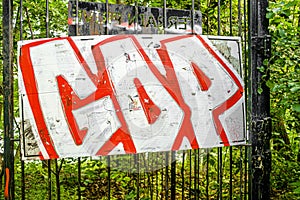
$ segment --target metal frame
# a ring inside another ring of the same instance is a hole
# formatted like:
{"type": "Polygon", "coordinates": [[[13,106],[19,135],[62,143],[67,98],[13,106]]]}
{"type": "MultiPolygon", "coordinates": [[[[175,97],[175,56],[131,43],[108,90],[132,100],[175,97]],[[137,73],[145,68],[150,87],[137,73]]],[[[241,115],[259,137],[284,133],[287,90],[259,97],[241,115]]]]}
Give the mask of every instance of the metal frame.
{"type": "MultiPolygon", "coordinates": [[[[134,155],[129,158],[134,163],[132,169],[140,173],[130,175],[136,187],[136,199],[147,194],[150,199],[177,199],[180,194],[182,199],[197,199],[205,197],[209,200],[212,196],[222,200],[225,193],[229,195],[229,199],[233,199],[235,195],[234,186],[234,181],[233,165],[238,165],[240,170],[239,177],[239,199],[270,199],[270,169],[271,165],[270,150],[270,142],[271,129],[269,103],[269,91],[262,79],[262,75],[256,67],[263,65],[263,60],[268,58],[270,50],[268,31],[268,21],[265,16],[268,0],[237,0],[239,30],[234,34],[233,27],[233,1],[230,0],[229,17],[230,29],[228,35],[234,35],[242,36],[243,57],[249,71],[245,71],[247,80],[250,74],[251,81],[246,81],[248,88],[248,106],[252,115],[248,117],[250,125],[250,139],[251,147],[245,146],[214,149],[203,156],[200,150],[192,150],[180,152],[181,160],[176,159],[176,152],[157,153],[158,159],[163,158],[166,164],[164,168],[148,173],[143,171],[142,162],[145,155],[134,155]],[[215,166],[209,163],[216,161],[217,167],[217,176],[210,176],[210,170],[215,166]],[[141,184],[145,185],[147,183],[149,187],[148,193],[144,194],[144,188],[140,188],[141,184]],[[239,154],[240,161],[233,161],[233,153],[239,154]],[[176,190],[177,183],[182,186],[181,191],[176,190]],[[212,188],[216,187],[216,196],[213,196],[212,188]],[[258,95],[258,89],[261,85],[263,92],[258,95]],[[229,185],[225,183],[224,178],[229,179],[229,185]],[[229,170],[229,177],[224,173],[229,170]],[[200,187],[206,190],[200,192],[200,187]],[[249,56],[245,53],[250,50],[249,56]],[[250,27],[247,33],[246,27],[250,27]],[[214,158],[217,154],[217,162],[214,158]]],[[[14,154],[14,143],[20,141],[15,139],[14,131],[13,86],[13,63],[12,0],[2,0],[3,16],[3,74],[4,96],[4,144],[5,174],[4,195],[5,199],[15,199],[14,154]]],[[[65,166],[64,159],[44,162],[47,169],[48,177],[45,189],[47,190],[48,199],[52,199],[54,194],[58,200],[61,197],[60,182],[61,169],[65,166]],[[55,185],[52,184],[53,174],[55,178],[55,185]],[[54,188],[57,193],[53,194],[54,188]]],[[[113,171],[111,167],[115,161],[113,157],[107,156],[105,162],[100,160],[96,162],[106,163],[107,169],[107,191],[106,196],[109,200],[113,196],[111,175],[113,171]]],[[[81,171],[82,159],[77,158],[77,198],[81,199],[83,195],[81,191],[82,181],[81,171]]],[[[218,0],[217,5],[218,12],[217,19],[217,35],[222,35],[221,1],[218,0]]],[[[25,200],[25,184],[26,178],[25,163],[21,161],[22,186],[21,191],[21,198],[25,200]]],[[[46,0],[46,35],[49,36],[49,0],[46,0]]],[[[22,9],[23,1],[20,0],[20,40],[23,40],[22,9]]],[[[203,30],[205,34],[211,34],[210,27],[206,26],[203,30]]],[[[163,1],[164,15],[166,16],[167,1],[163,1]]],[[[192,0],[192,14],[194,16],[195,2],[192,0]]],[[[211,17],[205,12],[207,25],[211,17]]],[[[106,0],[106,7],[108,10],[108,1],[106,0]]],[[[164,27],[167,23],[165,16],[164,27]]],[[[191,29],[194,30],[194,22],[191,29]]],[[[75,31],[78,33],[78,26],[75,31]]]]}

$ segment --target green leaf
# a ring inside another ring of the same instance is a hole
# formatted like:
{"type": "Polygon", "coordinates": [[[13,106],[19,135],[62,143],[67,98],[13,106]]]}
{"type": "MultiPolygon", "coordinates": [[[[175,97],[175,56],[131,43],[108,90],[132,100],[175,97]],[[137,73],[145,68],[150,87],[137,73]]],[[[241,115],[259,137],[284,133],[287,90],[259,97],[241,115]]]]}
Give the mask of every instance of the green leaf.
{"type": "Polygon", "coordinates": [[[262,67],[258,67],[258,70],[263,73],[265,70],[264,66],[260,66],[262,67]]]}
{"type": "Polygon", "coordinates": [[[287,2],[286,7],[293,7],[297,5],[297,1],[292,1],[288,3],[287,2]]]}
{"type": "Polygon", "coordinates": [[[297,112],[300,112],[300,104],[293,104],[292,107],[293,110],[297,112]]]}
{"type": "Polygon", "coordinates": [[[300,86],[295,86],[294,88],[293,86],[290,90],[291,92],[295,92],[299,90],[300,90],[300,86]]]}
{"type": "Polygon", "coordinates": [[[266,82],[266,84],[270,89],[274,88],[275,84],[275,83],[269,80],[266,82]]]}
{"type": "Polygon", "coordinates": [[[296,186],[300,187],[300,181],[295,182],[291,183],[292,186],[296,186]]]}
{"type": "Polygon", "coordinates": [[[129,177],[124,177],[123,180],[127,182],[128,182],[132,179],[129,177]]]}
{"type": "Polygon", "coordinates": [[[263,61],[263,65],[268,66],[269,62],[269,60],[268,59],[264,59],[263,61]]]}
{"type": "Polygon", "coordinates": [[[300,187],[296,188],[293,192],[297,194],[300,194],[300,187]]]}
{"type": "Polygon", "coordinates": [[[272,12],[270,12],[266,14],[266,17],[269,19],[274,17],[276,15],[272,12]]]}
{"type": "Polygon", "coordinates": [[[279,33],[281,37],[285,37],[286,35],[286,34],[285,30],[281,29],[279,29],[279,33]]]}

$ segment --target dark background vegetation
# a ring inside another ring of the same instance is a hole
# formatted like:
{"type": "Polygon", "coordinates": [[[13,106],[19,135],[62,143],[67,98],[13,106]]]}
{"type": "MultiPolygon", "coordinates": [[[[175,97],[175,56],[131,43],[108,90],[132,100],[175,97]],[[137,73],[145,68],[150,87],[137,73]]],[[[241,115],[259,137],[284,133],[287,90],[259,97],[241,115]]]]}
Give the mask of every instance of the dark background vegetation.
{"type": "MultiPolygon", "coordinates": [[[[288,0],[276,1],[270,1],[267,16],[270,22],[269,30],[272,37],[272,59],[264,61],[265,66],[259,67],[260,71],[270,73],[270,78],[267,83],[271,93],[271,113],[273,130],[271,142],[272,152],[271,193],[272,199],[300,199],[300,136],[300,38],[300,0],[288,0]]],[[[82,158],[82,180],[81,193],[87,199],[98,199],[105,194],[107,183],[107,168],[105,159],[95,161],[89,158],[82,158]]],[[[23,15],[23,39],[46,38],[45,11],[45,0],[24,0],[23,15]]],[[[27,199],[43,199],[48,194],[44,183],[47,179],[47,169],[42,162],[29,162],[25,164],[27,199]]],[[[136,174],[124,171],[114,170],[111,175],[112,193],[113,199],[132,199],[136,197],[136,174]]],[[[58,1],[50,1],[50,19],[49,23],[50,37],[54,37],[67,33],[67,1],[62,0],[58,1]]],[[[62,169],[64,175],[60,176],[62,199],[71,199],[78,192],[76,187],[77,181],[76,175],[77,165],[76,159],[69,159],[62,169]]],[[[201,9],[203,16],[203,34],[217,35],[217,0],[209,1],[195,1],[195,9],[201,9]]],[[[14,0],[14,30],[13,34],[16,50],[16,42],[20,39],[19,2],[14,0]]],[[[160,178],[153,172],[149,175],[145,174],[141,180],[142,185],[140,190],[147,194],[157,194],[146,187],[147,183],[154,182],[160,183],[160,178]]],[[[169,0],[166,5],[170,8],[191,9],[191,0],[184,1],[180,0],[169,0]]],[[[228,20],[228,10],[221,13],[221,35],[230,35],[230,30],[228,20]]],[[[20,198],[20,161],[16,156],[16,197],[20,198]]],[[[17,62],[14,62],[15,74],[15,110],[17,120],[19,111],[17,85],[17,62]]],[[[140,0],[139,5],[155,7],[163,7],[162,1],[140,0]]],[[[0,130],[3,134],[2,107],[3,103],[2,76],[0,76],[0,106],[1,114],[0,130]]],[[[110,3],[118,3],[134,5],[136,1],[130,0],[111,0],[110,3]]],[[[236,16],[234,16],[233,35],[240,35],[236,16]]],[[[225,10],[230,0],[223,0],[220,7],[225,10]]],[[[0,51],[2,54],[2,26],[0,26],[0,51]]],[[[199,169],[204,168],[206,161],[204,155],[199,169]]],[[[199,186],[200,190],[205,190],[205,179],[199,186]]],[[[181,168],[177,167],[178,180],[181,176],[181,168]]],[[[213,167],[210,171],[212,176],[217,173],[213,167]]],[[[237,160],[234,171],[239,171],[237,160]]],[[[162,188],[156,187],[156,191],[163,192],[162,188]]],[[[238,0],[232,0],[233,4],[237,6],[238,0]]],[[[210,196],[215,197],[213,189],[210,196]]],[[[210,154],[215,154],[216,150],[212,150],[210,154]]],[[[178,194],[181,186],[177,185],[178,194]]],[[[146,196],[139,199],[150,199],[146,196]]],[[[235,6],[233,12],[238,12],[235,6]]],[[[212,164],[217,163],[212,158],[212,164]]],[[[0,66],[1,73],[4,66],[0,66]]],[[[232,155],[239,157],[239,153],[232,155]]],[[[16,136],[19,131],[16,127],[16,136]]],[[[203,178],[206,173],[203,169],[203,178]]],[[[189,174],[185,177],[188,181],[189,174]]],[[[216,180],[211,180],[213,185],[216,180]]],[[[0,10],[0,16],[2,16],[2,10],[0,10]]],[[[185,166],[188,172],[189,166],[185,166]]],[[[240,176],[233,179],[241,179],[240,176]]],[[[229,159],[225,155],[224,159],[229,159]]],[[[124,157],[125,160],[130,158],[124,157]]]]}

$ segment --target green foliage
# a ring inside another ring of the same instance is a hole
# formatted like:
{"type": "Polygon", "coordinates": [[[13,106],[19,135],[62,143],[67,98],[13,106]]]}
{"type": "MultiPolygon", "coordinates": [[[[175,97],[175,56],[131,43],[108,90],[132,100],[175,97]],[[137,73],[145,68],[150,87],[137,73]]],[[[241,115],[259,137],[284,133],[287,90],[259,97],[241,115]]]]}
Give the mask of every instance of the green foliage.
{"type": "MultiPolygon", "coordinates": [[[[283,1],[271,1],[267,15],[270,21],[269,31],[272,36],[272,58],[264,63],[266,67],[259,67],[260,72],[270,72],[270,79],[267,84],[271,91],[271,113],[273,121],[272,156],[272,173],[271,178],[272,198],[277,199],[296,199],[300,194],[300,165],[299,143],[300,123],[300,67],[300,0],[285,0],[283,1]]],[[[157,183],[154,189],[159,192],[153,192],[154,200],[164,192],[162,176],[163,170],[156,170],[138,175],[134,173],[128,173],[124,170],[111,170],[112,199],[135,199],[137,195],[137,185],[140,184],[140,193],[149,194],[139,197],[144,200],[149,199],[151,190],[145,186],[151,182],[157,183]]],[[[238,6],[233,6],[232,13],[232,25],[230,26],[229,19],[230,11],[229,0],[221,1],[220,20],[220,30],[218,30],[218,1],[195,1],[195,10],[201,9],[203,21],[203,34],[213,34],[246,36],[242,31],[247,28],[245,24],[239,24],[239,20],[243,17],[238,11],[238,6]]],[[[45,38],[47,34],[45,10],[46,0],[23,0],[23,16],[22,37],[20,36],[19,5],[19,1],[14,1],[14,46],[16,55],[16,42],[21,39],[45,38]]],[[[105,161],[83,159],[81,167],[82,173],[80,189],[83,196],[87,199],[103,199],[107,195],[108,169],[105,161]]],[[[25,172],[26,199],[45,199],[49,192],[47,188],[51,182],[53,198],[56,198],[55,174],[52,174],[52,178],[49,183],[45,162],[26,162],[25,167],[25,172]]],[[[55,37],[67,33],[67,0],[50,1],[49,8],[49,37],[55,37]]],[[[205,195],[207,162],[209,162],[209,177],[215,177],[209,179],[210,191],[210,197],[216,200],[218,189],[217,173],[217,149],[210,151],[210,160],[205,156],[201,158],[199,175],[203,181],[199,182],[200,199],[204,199],[205,195]]],[[[77,163],[75,159],[69,159],[64,161],[60,177],[62,199],[75,199],[78,192],[77,187],[77,163]]],[[[233,161],[234,195],[239,199],[240,187],[245,177],[242,171],[242,146],[240,151],[234,151],[233,161]]],[[[181,163],[177,162],[177,180],[184,179],[185,191],[184,197],[188,198],[189,187],[193,192],[197,190],[192,182],[190,186],[189,178],[195,179],[193,171],[189,173],[191,169],[189,164],[194,165],[194,160],[189,158],[187,153],[187,159],[183,167],[185,174],[181,173],[181,163]]],[[[167,0],[167,8],[191,9],[191,1],[167,0]]],[[[21,189],[21,177],[20,162],[16,159],[16,199],[20,199],[21,189]]],[[[163,1],[141,0],[138,5],[157,7],[163,7],[163,1]]],[[[109,0],[109,3],[127,4],[135,5],[136,1],[132,0],[109,0]]],[[[224,154],[223,160],[224,164],[224,171],[229,169],[227,148],[224,154]]],[[[225,174],[223,186],[227,192],[229,176],[225,174]]],[[[17,101],[17,77],[15,83],[15,109],[18,110],[17,101]]],[[[0,26],[0,51],[2,52],[2,26],[0,26]]],[[[177,184],[176,193],[180,197],[181,185],[177,184]]],[[[4,129],[0,111],[0,131],[4,129]]],[[[52,161],[51,169],[55,172],[55,161],[52,161]]],[[[2,92],[0,98],[0,110],[2,110],[2,92]]],[[[233,5],[237,5],[241,1],[233,0],[233,5]]],[[[90,0],[94,2],[106,2],[103,0],[90,0]]],[[[2,74],[0,75],[0,84],[2,89],[2,74]]],[[[229,193],[224,192],[224,197],[228,197],[229,193]]],[[[1,62],[0,70],[1,74],[3,67],[1,62]]],[[[0,7],[2,7],[2,1],[0,1],[0,7]]],[[[0,14],[2,17],[2,9],[0,10],[0,14]]],[[[192,159],[196,153],[192,153],[192,159]]],[[[122,161],[127,162],[126,157],[122,161]]]]}
{"type": "MultiPolygon", "coordinates": [[[[128,200],[137,199],[138,195],[141,200],[159,199],[166,194],[166,188],[170,190],[171,162],[171,153],[163,152],[159,153],[155,153],[134,155],[110,156],[110,169],[106,157],[97,159],[85,158],[81,158],[81,182],[79,187],[78,182],[78,159],[60,159],[51,161],[51,177],[48,176],[48,161],[25,161],[25,195],[26,199],[48,199],[50,192],[52,198],[56,200],[58,189],[56,183],[57,179],[56,174],[60,175],[59,176],[61,199],[77,199],[78,193],[78,189],[80,189],[82,199],[108,199],[108,184],[110,180],[110,187],[111,199],[116,200],[123,199],[128,200]],[[167,153],[169,157],[168,166],[165,166],[167,153]],[[58,173],[56,169],[56,161],[59,171],[58,173]]],[[[217,199],[219,186],[218,178],[218,148],[208,150],[194,150],[177,152],[176,171],[176,199],[182,199],[182,188],[184,188],[184,199],[196,198],[196,194],[199,199],[206,199],[206,188],[208,183],[210,199],[217,199]],[[207,175],[210,179],[207,183],[207,175]]],[[[244,184],[246,173],[244,166],[245,162],[245,147],[233,147],[232,173],[233,183],[233,199],[241,197],[241,192],[244,193],[247,189],[244,184]]],[[[224,172],[229,170],[230,166],[229,157],[230,148],[223,148],[222,154],[223,172],[222,176],[223,198],[229,199],[229,174],[224,172]]],[[[21,199],[21,174],[20,161],[16,160],[15,174],[16,194],[16,199],[21,199]]]]}
{"type": "Polygon", "coordinates": [[[284,1],[271,1],[267,15],[270,22],[269,30],[272,37],[272,58],[268,64],[270,75],[270,79],[267,83],[271,91],[271,113],[273,121],[273,136],[272,143],[273,149],[272,174],[271,178],[272,186],[272,191],[276,199],[295,199],[299,194],[300,186],[299,182],[300,172],[299,161],[300,163],[299,154],[300,112],[300,47],[300,0],[286,0],[284,1]]]}
{"type": "Polygon", "coordinates": [[[300,187],[299,183],[300,171],[300,166],[297,160],[297,152],[296,150],[300,147],[298,146],[300,139],[300,137],[296,137],[288,146],[277,134],[273,139],[272,162],[272,172],[271,179],[272,197],[275,199],[296,199],[299,194],[300,187]],[[277,145],[281,146],[279,150],[275,149],[279,146],[277,145]]]}
{"type": "MultiPolygon", "coordinates": [[[[61,34],[66,34],[67,30],[67,0],[57,1],[49,1],[49,11],[48,30],[46,24],[47,20],[46,19],[46,0],[34,0],[36,1],[28,0],[24,0],[23,3],[23,30],[24,28],[22,39],[46,38],[47,32],[49,33],[49,37],[53,37],[58,36],[61,34]]],[[[18,39],[19,34],[15,35],[16,39],[18,39]]],[[[20,23],[17,25],[17,29],[19,29],[20,23]]]]}

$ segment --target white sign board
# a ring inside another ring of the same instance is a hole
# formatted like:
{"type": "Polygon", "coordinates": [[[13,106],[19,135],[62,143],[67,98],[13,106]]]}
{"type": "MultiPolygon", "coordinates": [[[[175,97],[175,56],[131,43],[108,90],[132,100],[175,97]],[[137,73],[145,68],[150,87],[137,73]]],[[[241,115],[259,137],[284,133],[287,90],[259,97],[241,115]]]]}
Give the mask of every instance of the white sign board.
{"type": "Polygon", "coordinates": [[[244,88],[241,76],[240,46],[237,38],[231,39],[219,37],[210,39],[204,36],[194,35],[104,35],[102,36],[88,36],[42,39],[19,42],[19,84],[25,130],[23,134],[23,159],[38,156],[42,159],[87,156],[122,154],[204,148],[222,146],[245,144],[244,88]]]}

